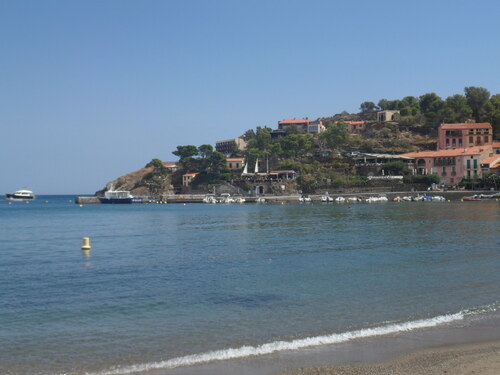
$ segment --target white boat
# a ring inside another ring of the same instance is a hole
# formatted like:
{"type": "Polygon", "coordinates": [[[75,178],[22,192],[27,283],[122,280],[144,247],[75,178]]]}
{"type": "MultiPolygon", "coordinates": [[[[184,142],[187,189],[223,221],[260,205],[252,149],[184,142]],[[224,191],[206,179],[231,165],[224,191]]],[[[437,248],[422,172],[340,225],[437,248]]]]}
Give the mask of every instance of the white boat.
{"type": "Polygon", "coordinates": [[[265,203],[266,201],[266,199],[262,197],[259,197],[256,199],[256,203],[265,203]]]}
{"type": "Polygon", "coordinates": [[[321,202],[328,203],[332,202],[334,201],[333,197],[329,196],[329,195],[327,192],[325,196],[324,194],[321,198],[321,202]]]}
{"type": "Polygon", "coordinates": [[[335,199],[336,204],[337,203],[343,203],[345,202],[345,198],[341,196],[337,197],[335,199]]]}
{"type": "Polygon", "coordinates": [[[361,199],[357,197],[348,197],[347,199],[346,197],[346,202],[351,203],[356,203],[361,201],[361,199]]]}
{"type": "Polygon", "coordinates": [[[236,201],[235,199],[231,197],[229,193],[222,193],[220,196],[219,200],[218,198],[218,203],[235,203],[236,201]]]}
{"type": "Polygon", "coordinates": [[[311,202],[311,198],[310,197],[306,195],[301,195],[303,196],[299,197],[299,202],[304,203],[306,203],[311,202]]]}
{"type": "Polygon", "coordinates": [[[217,198],[216,200],[215,195],[211,194],[208,194],[203,198],[203,202],[205,203],[212,204],[216,204],[217,202],[217,198]]]}
{"type": "Polygon", "coordinates": [[[6,199],[10,201],[27,201],[36,199],[35,195],[32,191],[23,189],[19,190],[14,193],[7,193],[6,195],[6,199]]]}
{"type": "Polygon", "coordinates": [[[110,191],[106,191],[104,197],[99,197],[99,201],[104,204],[124,204],[141,203],[143,202],[142,198],[135,197],[128,191],[112,190],[108,190],[110,191]]]}
{"type": "Polygon", "coordinates": [[[368,203],[381,202],[387,202],[388,200],[389,199],[385,196],[380,196],[376,197],[370,197],[366,199],[367,204],[368,203]]]}

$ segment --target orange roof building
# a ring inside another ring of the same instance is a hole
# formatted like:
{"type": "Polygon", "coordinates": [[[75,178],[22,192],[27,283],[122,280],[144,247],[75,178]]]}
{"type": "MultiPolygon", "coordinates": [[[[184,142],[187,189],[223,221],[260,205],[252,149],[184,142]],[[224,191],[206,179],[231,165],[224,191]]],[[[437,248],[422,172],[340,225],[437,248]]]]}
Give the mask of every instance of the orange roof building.
{"type": "Polygon", "coordinates": [[[440,183],[450,186],[456,185],[463,179],[478,178],[482,176],[482,170],[481,165],[482,161],[493,155],[493,149],[491,145],[489,146],[480,146],[458,149],[451,149],[435,151],[414,152],[401,155],[415,159],[414,170],[414,174],[434,174],[438,175],[440,179],[440,183]]]}
{"type": "Polygon", "coordinates": [[[460,148],[467,148],[475,146],[482,146],[491,145],[493,141],[493,129],[491,123],[456,123],[454,124],[441,124],[438,130],[438,147],[440,150],[460,148]]]}

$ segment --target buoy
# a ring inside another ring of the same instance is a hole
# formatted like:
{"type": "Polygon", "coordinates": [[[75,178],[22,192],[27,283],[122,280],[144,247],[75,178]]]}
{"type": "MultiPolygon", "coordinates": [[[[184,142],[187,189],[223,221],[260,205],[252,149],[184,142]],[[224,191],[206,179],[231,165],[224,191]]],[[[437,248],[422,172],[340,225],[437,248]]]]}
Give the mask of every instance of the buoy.
{"type": "Polygon", "coordinates": [[[81,249],[84,250],[90,250],[91,248],[90,242],[90,238],[88,237],[84,237],[83,239],[83,243],[81,249]]]}

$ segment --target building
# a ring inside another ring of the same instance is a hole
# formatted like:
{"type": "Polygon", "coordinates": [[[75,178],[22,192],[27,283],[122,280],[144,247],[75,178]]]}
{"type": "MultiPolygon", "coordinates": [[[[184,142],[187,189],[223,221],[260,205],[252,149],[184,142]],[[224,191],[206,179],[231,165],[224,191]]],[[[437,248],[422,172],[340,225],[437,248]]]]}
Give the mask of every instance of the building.
{"type": "Polygon", "coordinates": [[[345,124],[347,124],[347,126],[349,134],[354,135],[359,135],[365,128],[365,121],[345,121],[345,124]]]}
{"type": "Polygon", "coordinates": [[[234,139],[230,139],[216,142],[216,146],[215,147],[216,151],[220,152],[226,155],[229,155],[236,151],[237,152],[246,150],[247,144],[242,138],[238,138],[234,139]]]}
{"type": "Polygon", "coordinates": [[[400,111],[398,110],[383,110],[385,111],[381,111],[377,112],[377,122],[388,122],[395,121],[396,117],[394,116],[399,115],[400,111]]]}
{"type": "Polygon", "coordinates": [[[312,121],[307,118],[303,119],[289,119],[283,120],[278,122],[278,130],[286,130],[294,127],[298,130],[302,132],[317,134],[321,133],[326,130],[326,129],[321,120],[312,121]]]}
{"type": "Polygon", "coordinates": [[[414,152],[400,155],[406,157],[414,158],[414,174],[419,174],[423,175],[430,174],[437,174],[441,183],[450,186],[456,185],[463,179],[480,178],[482,175],[481,162],[493,155],[493,148],[490,146],[477,147],[457,149],[453,149],[434,151],[426,151],[414,152]]]}
{"type": "Polygon", "coordinates": [[[492,156],[487,158],[482,161],[481,162],[481,167],[483,174],[492,173],[500,173],[500,154],[495,154],[492,156]]]}
{"type": "Polygon", "coordinates": [[[230,170],[234,170],[241,169],[244,167],[244,158],[228,158],[227,160],[226,158],[227,165],[230,170]]]}
{"type": "Polygon", "coordinates": [[[438,130],[438,149],[442,150],[460,148],[466,148],[478,146],[492,145],[493,141],[493,131],[491,123],[457,123],[455,124],[441,124],[438,130]]]}
{"type": "Polygon", "coordinates": [[[184,187],[188,187],[190,184],[192,180],[198,173],[187,173],[182,176],[183,184],[184,187]]]}
{"type": "Polygon", "coordinates": [[[164,167],[169,170],[173,172],[175,172],[178,168],[177,162],[163,162],[164,167]]]}

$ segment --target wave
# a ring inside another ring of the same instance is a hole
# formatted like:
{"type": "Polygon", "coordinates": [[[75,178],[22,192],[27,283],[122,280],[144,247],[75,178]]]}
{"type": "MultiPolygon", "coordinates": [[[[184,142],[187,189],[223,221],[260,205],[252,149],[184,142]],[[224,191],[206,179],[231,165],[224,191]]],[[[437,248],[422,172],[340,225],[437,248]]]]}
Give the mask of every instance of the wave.
{"type": "MultiPolygon", "coordinates": [[[[447,323],[464,319],[468,315],[474,315],[492,310],[490,307],[479,311],[466,310],[453,314],[444,315],[431,318],[399,323],[389,324],[381,326],[340,333],[297,339],[289,341],[277,341],[255,346],[244,346],[237,348],[231,348],[174,358],[163,361],[112,368],[103,372],[95,373],[87,373],[87,375],[123,375],[148,371],[153,370],[168,369],[199,364],[207,362],[227,360],[269,354],[282,351],[295,350],[309,347],[341,343],[360,338],[365,338],[410,331],[423,328],[428,328],[447,323]]],[[[493,312],[497,309],[493,307],[493,312]]]]}

